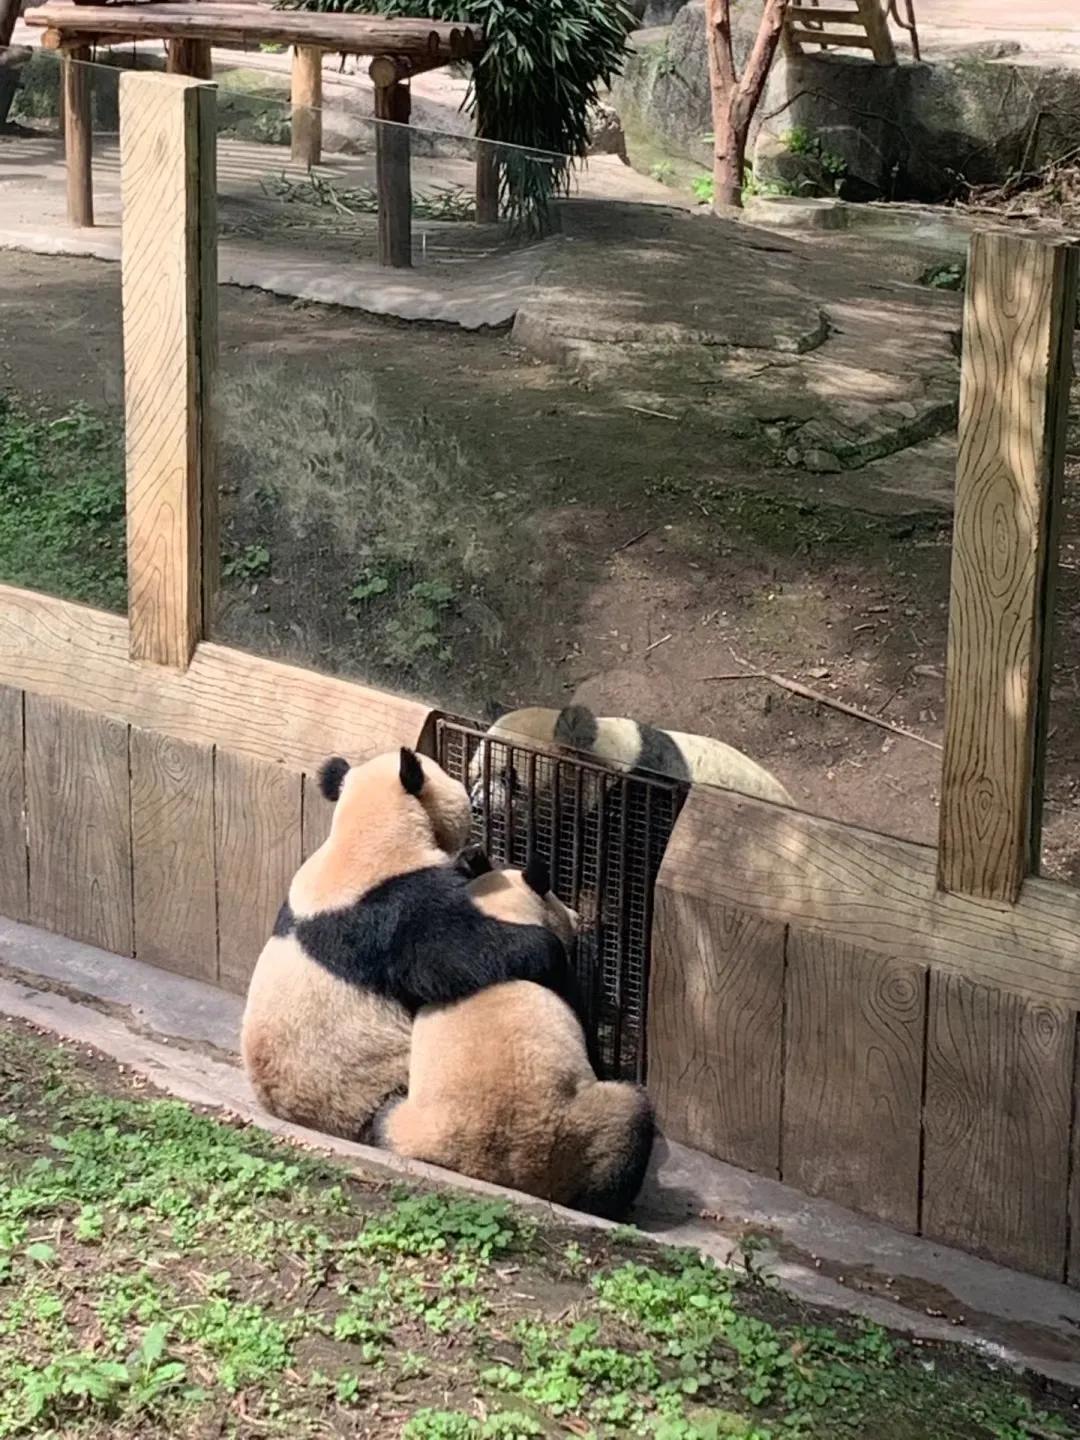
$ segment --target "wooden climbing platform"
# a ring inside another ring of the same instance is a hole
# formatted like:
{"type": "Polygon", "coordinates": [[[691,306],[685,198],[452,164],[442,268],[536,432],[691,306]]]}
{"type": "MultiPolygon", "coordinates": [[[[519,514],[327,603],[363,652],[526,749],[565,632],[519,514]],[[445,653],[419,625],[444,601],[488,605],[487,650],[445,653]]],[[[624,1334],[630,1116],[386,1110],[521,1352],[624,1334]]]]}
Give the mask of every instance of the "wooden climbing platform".
{"type": "Polygon", "coordinates": [[[802,53],[809,47],[824,50],[856,50],[869,51],[874,62],[884,65],[895,65],[897,58],[889,21],[909,33],[914,59],[920,59],[918,39],[912,0],[828,0],[827,5],[819,5],[816,0],[795,0],[786,14],[786,42],[797,53],[802,53]]]}

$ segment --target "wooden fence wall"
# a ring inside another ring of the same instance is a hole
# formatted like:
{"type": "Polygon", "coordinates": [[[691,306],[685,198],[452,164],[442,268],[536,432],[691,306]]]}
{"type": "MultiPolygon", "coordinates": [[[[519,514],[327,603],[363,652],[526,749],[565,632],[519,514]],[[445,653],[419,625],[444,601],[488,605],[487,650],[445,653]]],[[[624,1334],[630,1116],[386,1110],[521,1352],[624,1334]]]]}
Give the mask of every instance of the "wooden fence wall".
{"type": "MultiPolygon", "coordinates": [[[[1076,251],[1012,236],[981,235],[972,244],[966,303],[940,845],[930,849],[728,794],[695,791],[679,818],[657,884],[649,1015],[649,1083],[667,1134],[733,1162],[1023,1269],[1080,1283],[1080,1167],[1077,1163],[1077,1014],[1080,1009],[1080,892],[1036,878],[1056,542],[1076,281],[1076,251]]],[[[433,713],[422,704],[231,650],[206,639],[216,580],[217,514],[206,400],[214,362],[213,90],[187,79],[129,73],[121,78],[124,175],[124,307],[128,461],[129,605],[126,619],[0,585],[0,912],[233,989],[242,989],[296,865],[323,837],[329,815],[309,778],[330,752],[354,759],[430,739],[433,713]]]]}

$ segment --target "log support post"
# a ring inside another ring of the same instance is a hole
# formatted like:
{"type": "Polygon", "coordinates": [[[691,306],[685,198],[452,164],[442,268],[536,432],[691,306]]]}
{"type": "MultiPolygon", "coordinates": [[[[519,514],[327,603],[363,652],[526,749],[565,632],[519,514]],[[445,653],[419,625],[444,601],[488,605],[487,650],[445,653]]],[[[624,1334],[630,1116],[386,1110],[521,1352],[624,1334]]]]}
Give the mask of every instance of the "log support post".
{"type": "Polygon", "coordinates": [[[1052,644],[1054,586],[1077,285],[1077,250],[1065,244],[990,232],[972,236],[966,283],[948,647],[946,729],[941,798],[938,878],[941,889],[1013,904],[1026,876],[1038,872],[1052,644]]]}
{"type": "Polygon", "coordinates": [[[63,50],[61,61],[61,91],[67,182],[67,214],[69,224],[78,227],[93,227],[94,221],[92,170],[92,107],[90,62],[91,52],[89,45],[78,45],[63,50]]]}
{"type": "Polygon", "coordinates": [[[312,46],[296,46],[293,56],[291,79],[291,157],[294,162],[309,168],[321,163],[322,135],[322,50],[312,46]]]}
{"type": "Polygon", "coordinates": [[[184,670],[205,631],[218,580],[217,496],[212,467],[209,393],[217,350],[216,173],[216,96],[213,89],[190,78],[127,71],[121,76],[122,288],[125,380],[129,618],[131,658],[184,670]]]}
{"type": "Polygon", "coordinates": [[[380,265],[397,268],[410,268],[412,261],[411,223],[411,184],[409,116],[411,99],[407,75],[392,57],[380,56],[373,60],[370,69],[375,98],[374,113],[377,124],[376,145],[376,166],[378,205],[378,260],[380,265]]]}
{"type": "Polygon", "coordinates": [[[206,40],[192,40],[172,39],[167,41],[167,73],[209,81],[212,77],[211,42],[206,40]]]}

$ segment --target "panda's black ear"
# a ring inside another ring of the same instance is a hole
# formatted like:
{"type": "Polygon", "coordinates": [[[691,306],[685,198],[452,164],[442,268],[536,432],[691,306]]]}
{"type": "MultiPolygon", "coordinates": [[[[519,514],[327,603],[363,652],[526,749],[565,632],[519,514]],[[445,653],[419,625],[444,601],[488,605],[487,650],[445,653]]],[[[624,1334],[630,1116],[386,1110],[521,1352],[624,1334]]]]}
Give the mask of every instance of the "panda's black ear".
{"type": "Polygon", "coordinates": [[[588,752],[594,749],[598,735],[598,728],[595,715],[587,706],[580,704],[572,704],[565,707],[559,714],[555,723],[553,737],[556,743],[568,748],[588,752]]]}
{"type": "Polygon", "coordinates": [[[551,889],[551,878],[548,864],[539,856],[534,854],[529,860],[524,871],[524,878],[527,885],[538,895],[543,898],[547,896],[551,889]]]}
{"type": "Polygon", "coordinates": [[[501,718],[507,712],[507,708],[492,698],[488,698],[485,702],[483,708],[484,719],[490,724],[493,724],[501,718]]]}
{"type": "Polygon", "coordinates": [[[403,746],[400,753],[400,779],[405,792],[413,796],[418,796],[423,788],[425,778],[423,768],[420,761],[415,752],[403,746]]]}
{"type": "Polygon", "coordinates": [[[335,756],[326,760],[320,768],[318,775],[319,788],[324,798],[331,802],[336,802],[339,798],[344,780],[350,768],[349,762],[340,756],[335,756]]]}

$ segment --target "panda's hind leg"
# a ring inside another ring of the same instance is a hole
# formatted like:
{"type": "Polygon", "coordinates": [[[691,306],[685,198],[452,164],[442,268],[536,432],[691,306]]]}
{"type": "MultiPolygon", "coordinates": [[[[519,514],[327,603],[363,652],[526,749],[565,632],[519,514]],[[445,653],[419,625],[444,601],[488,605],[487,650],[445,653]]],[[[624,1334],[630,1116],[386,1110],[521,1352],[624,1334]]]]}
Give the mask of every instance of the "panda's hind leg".
{"type": "Polygon", "coordinates": [[[568,1122],[580,1145],[581,1166],[573,1194],[566,1202],[575,1208],[612,1220],[621,1220],[635,1202],[647,1172],[656,1133],[653,1107],[643,1088],[624,1082],[597,1082],[581,1090],[569,1107],[568,1122]]]}
{"type": "Polygon", "coordinates": [[[447,1130],[444,1116],[438,1107],[418,1105],[405,1097],[388,1101],[376,1115],[372,1127],[374,1143],[403,1157],[440,1165],[449,1165],[444,1140],[447,1130]]]}

